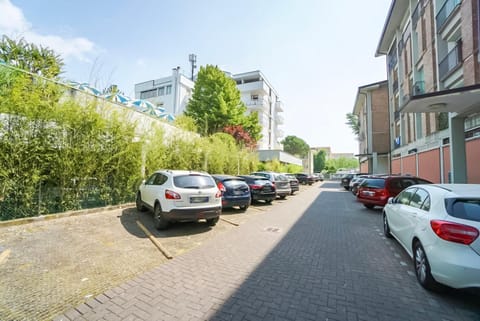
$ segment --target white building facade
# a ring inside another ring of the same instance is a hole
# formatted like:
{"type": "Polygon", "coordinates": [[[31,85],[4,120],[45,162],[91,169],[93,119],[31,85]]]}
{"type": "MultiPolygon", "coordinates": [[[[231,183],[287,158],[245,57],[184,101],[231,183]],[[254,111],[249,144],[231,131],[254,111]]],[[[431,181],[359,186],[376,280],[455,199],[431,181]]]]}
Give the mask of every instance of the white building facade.
{"type": "MultiPolygon", "coordinates": [[[[255,71],[232,75],[227,73],[236,83],[241,95],[241,99],[247,107],[247,113],[258,112],[259,123],[262,128],[262,137],[257,144],[257,149],[262,150],[283,150],[283,146],[280,142],[284,135],[281,127],[284,123],[284,119],[282,115],[284,108],[277,92],[261,72],[255,71]]],[[[194,82],[180,73],[180,68],[174,68],[171,76],[135,84],[135,98],[148,100],[157,106],[163,107],[167,113],[177,116],[184,112],[193,92],[194,82]]]]}
{"type": "Polygon", "coordinates": [[[247,107],[247,113],[258,112],[259,122],[262,128],[262,136],[257,145],[259,150],[283,150],[283,146],[280,142],[284,135],[281,127],[284,123],[284,119],[282,114],[284,110],[283,104],[280,100],[279,95],[263,74],[259,70],[255,71],[237,74],[231,76],[236,82],[238,88],[241,94],[241,99],[247,107]]]}
{"type": "Polygon", "coordinates": [[[193,92],[194,82],[181,73],[179,67],[172,69],[172,75],[170,76],[135,84],[135,98],[148,100],[157,106],[164,108],[166,112],[175,116],[179,115],[183,113],[193,92]]]}

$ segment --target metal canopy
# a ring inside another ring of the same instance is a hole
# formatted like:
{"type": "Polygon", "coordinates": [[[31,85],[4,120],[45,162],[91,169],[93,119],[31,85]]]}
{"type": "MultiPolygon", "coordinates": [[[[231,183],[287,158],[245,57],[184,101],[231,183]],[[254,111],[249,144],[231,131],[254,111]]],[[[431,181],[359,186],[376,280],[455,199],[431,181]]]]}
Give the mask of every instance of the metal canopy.
{"type": "Polygon", "coordinates": [[[480,85],[474,85],[472,86],[462,87],[458,88],[412,96],[410,100],[400,109],[400,113],[414,113],[437,112],[455,112],[459,116],[467,116],[476,113],[480,113],[480,85]]]}

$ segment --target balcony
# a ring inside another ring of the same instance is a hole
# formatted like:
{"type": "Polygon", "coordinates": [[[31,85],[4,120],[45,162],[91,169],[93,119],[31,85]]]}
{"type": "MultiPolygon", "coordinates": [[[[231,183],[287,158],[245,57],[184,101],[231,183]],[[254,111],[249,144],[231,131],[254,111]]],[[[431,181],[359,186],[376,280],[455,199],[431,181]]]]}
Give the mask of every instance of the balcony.
{"type": "Polygon", "coordinates": [[[253,99],[245,102],[245,106],[246,105],[248,109],[253,110],[261,110],[268,106],[268,102],[266,100],[262,99],[253,99]]]}
{"type": "Polygon", "coordinates": [[[284,108],[283,102],[279,101],[276,101],[275,104],[275,108],[277,112],[283,112],[284,110],[283,106],[284,108]]]}
{"type": "Polygon", "coordinates": [[[414,83],[413,89],[413,93],[414,97],[416,95],[424,94],[425,92],[425,82],[423,81],[418,81],[414,83]]]}
{"type": "Polygon", "coordinates": [[[461,49],[462,43],[460,40],[453,49],[448,52],[448,54],[444,58],[439,64],[439,77],[441,81],[445,80],[451,72],[459,67],[462,63],[462,53],[461,49]]]}
{"type": "Polygon", "coordinates": [[[394,93],[397,92],[398,88],[398,80],[394,80],[396,81],[393,81],[392,85],[392,89],[394,93]]]}
{"type": "Polygon", "coordinates": [[[284,120],[283,116],[277,113],[275,116],[275,120],[278,125],[280,125],[284,124],[284,120]]]}
{"type": "Polygon", "coordinates": [[[400,112],[398,111],[394,111],[394,120],[397,121],[399,120],[400,116],[400,112]]]}
{"type": "Polygon", "coordinates": [[[440,10],[436,16],[437,33],[438,32],[439,33],[452,14],[456,9],[460,7],[461,1],[462,0],[447,0],[440,10]]]}

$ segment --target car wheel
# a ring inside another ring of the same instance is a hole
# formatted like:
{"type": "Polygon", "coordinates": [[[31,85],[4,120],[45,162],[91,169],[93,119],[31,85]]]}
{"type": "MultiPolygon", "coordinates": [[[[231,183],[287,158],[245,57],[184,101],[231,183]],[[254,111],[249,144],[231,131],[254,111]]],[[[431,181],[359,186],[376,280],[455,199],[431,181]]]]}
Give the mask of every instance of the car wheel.
{"type": "Polygon", "coordinates": [[[143,204],[142,200],[141,199],[141,194],[139,191],[136,196],[136,207],[138,211],[143,212],[147,210],[147,209],[143,204]]]}
{"type": "Polygon", "coordinates": [[[219,217],[215,217],[217,218],[207,219],[206,221],[208,226],[215,226],[219,220],[219,217]]]}
{"type": "Polygon", "coordinates": [[[272,202],[272,200],[266,200],[264,201],[268,204],[271,204],[272,202]]]}
{"type": "Polygon", "coordinates": [[[348,191],[349,189],[349,187],[348,186],[344,186],[344,189],[348,191]]]}
{"type": "Polygon", "coordinates": [[[413,246],[413,256],[415,273],[418,281],[423,287],[429,290],[439,290],[439,285],[433,278],[431,274],[430,265],[423,248],[420,242],[416,241],[413,246]]]}
{"type": "Polygon", "coordinates": [[[154,224],[156,229],[159,230],[163,230],[167,228],[168,226],[168,221],[166,221],[163,215],[161,207],[159,203],[156,203],[154,209],[153,218],[154,216],[154,224]]]}
{"type": "Polygon", "coordinates": [[[249,205],[242,205],[238,207],[240,208],[240,210],[244,211],[244,212],[248,209],[249,205]]]}
{"type": "Polygon", "coordinates": [[[285,198],[286,200],[286,195],[280,195],[280,199],[284,200],[285,198]]]}
{"type": "Polygon", "coordinates": [[[372,204],[363,204],[366,208],[371,209],[375,208],[374,207],[374,205],[372,204]]]}
{"type": "Polygon", "coordinates": [[[383,225],[384,233],[385,237],[390,238],[392,238],[392,235],[391,235],[388,223],[387,218],[385,213],[383,213],[383,225]]]}

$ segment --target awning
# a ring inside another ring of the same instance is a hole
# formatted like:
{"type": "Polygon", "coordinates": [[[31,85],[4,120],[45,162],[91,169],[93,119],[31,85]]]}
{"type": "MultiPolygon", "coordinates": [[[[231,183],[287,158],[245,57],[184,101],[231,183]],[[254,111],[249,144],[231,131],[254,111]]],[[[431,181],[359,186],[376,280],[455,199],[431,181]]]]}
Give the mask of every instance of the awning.
{"type": "Polygon", "coordinates": [[[480,85],[472,85],[474,86],[469,86],[451,89],[435,92],[412,96],[408,102],[400,109],[400,113],[414,113],[437,112],[455,112],[460,116],[467,116],[476,113],[480,113],[480,85]]]}

